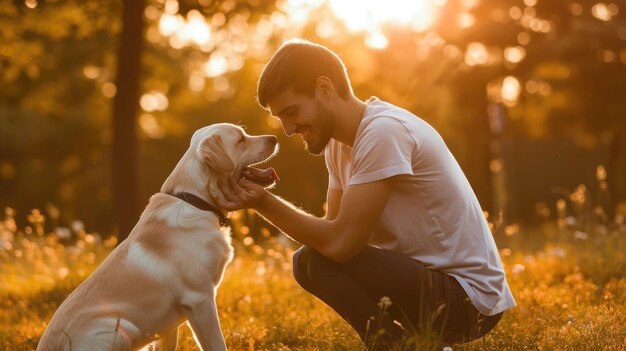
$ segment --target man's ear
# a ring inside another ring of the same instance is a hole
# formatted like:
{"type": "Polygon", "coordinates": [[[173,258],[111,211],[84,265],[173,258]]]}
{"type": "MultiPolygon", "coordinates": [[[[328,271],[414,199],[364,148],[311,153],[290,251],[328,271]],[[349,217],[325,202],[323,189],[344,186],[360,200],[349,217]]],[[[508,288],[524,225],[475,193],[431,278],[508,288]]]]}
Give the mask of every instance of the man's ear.
{"type": "Polygon", "coordinates": [[[319,93],[321,93],[325,98],[329,98],[333,95],[334,91],[334,87],[331,81],[328,77],[324,76],[319,76],[316,81],[316,87],[319,93]]]}
{"type": "Polygon", "coordinates": [[[221,137],[217,134],[213,134],[203,139],[198,147],[197,152],[202,162],[211,168],[223,173],[231,173],[235,170],[235,166],[232,160],[226,152],[221,137]]]}

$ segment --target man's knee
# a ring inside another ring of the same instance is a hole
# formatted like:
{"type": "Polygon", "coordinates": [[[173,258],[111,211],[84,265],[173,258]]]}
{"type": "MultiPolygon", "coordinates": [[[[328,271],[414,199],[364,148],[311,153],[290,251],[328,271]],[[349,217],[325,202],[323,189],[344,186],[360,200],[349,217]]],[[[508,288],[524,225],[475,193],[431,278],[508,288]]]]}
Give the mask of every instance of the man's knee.
{"type": "Polygon", "coordinates": [[[331,276],[335,274],[338,268],[338,264],[327,258],[317,251],[307,246],[303,246],[294,253],[293,260],[293,275],[297,282],[306,289],[306,286],[317,280],[322,279],[327,276],[331,276]]]}
{"type": "Polygon", "coordinates": [[[307,246],[303,246],[295,252],[293,256],[293,267],[292,269],[295,280],[302,286],[308,285],[310,281],[308,275],[308,271],[310,252],[313,250],[307,246]]]}

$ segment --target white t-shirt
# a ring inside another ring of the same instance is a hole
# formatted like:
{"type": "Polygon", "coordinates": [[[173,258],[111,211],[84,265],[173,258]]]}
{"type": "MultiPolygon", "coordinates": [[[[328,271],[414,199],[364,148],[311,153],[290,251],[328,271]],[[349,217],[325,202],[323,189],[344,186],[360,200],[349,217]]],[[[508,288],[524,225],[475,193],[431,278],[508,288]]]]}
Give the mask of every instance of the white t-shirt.
{"type": "Polygon", "coordinates": [[[515,301],[508,286],[496,245],[478,201],[462,170],[438,133],[427,123],[410,112],[373,97],[369,99],[352,148],[332,138],[325,151],[325,159],[329,174],[329,188],[345,191],[349,186],[385,179],[396,175],[391,195],[367,244],[407,255],[424,264],[430,269],[441,271],[457,279],[479,312],[485,315],[493,315],[515,306],[515,301]]]}

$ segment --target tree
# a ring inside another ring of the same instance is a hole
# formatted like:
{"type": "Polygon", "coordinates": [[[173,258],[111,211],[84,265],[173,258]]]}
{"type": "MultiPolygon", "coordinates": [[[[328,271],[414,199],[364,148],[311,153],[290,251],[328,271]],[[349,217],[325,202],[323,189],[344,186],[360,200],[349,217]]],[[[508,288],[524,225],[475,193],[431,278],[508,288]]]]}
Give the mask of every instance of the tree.
{"type": "Polygon", "coordinates": [[[137,117],[139,106],[141,58],[143,43],[144,15],[145,5],[143,0],[125,0],[122,21],[123,30],[120,34],[120,41],[117,59],[117,78],[116,82],[117,92],[114,102],[113,114],[112,118],[113,124],[113,196],[116,218],[119,228],[118,236],[120,241],[126,238],[135,224],[140,214],[138,156],[137,117]]]}
{"type": "Polygon", "coordinates": [[[563,136],[590,147],[609,141],[609,159],[608,170],[614,203],[626,199],[623,149],[626,121],[623,117],[626,112],[622,94],[626,87],[626,52],[623,45],[626,40],[625,2],[602,3],[566,1],[506,0],[484,0],[463,12],[460,0],[449,2],[448,11],[437,29],[446,41],[463,49],[469,66],[463,74],[469,81],[462,85],[456,102],[467,106],[476,105],[477,100],[468,100],[460,98],[466,93],[466,86],[485,86],[489,102],[506,104],[507,109],[507,133],[538,138],[549,138],[563,136]],[[453,25],[463,13],[472,19],[469,27],[461,30],[453,25]]]}

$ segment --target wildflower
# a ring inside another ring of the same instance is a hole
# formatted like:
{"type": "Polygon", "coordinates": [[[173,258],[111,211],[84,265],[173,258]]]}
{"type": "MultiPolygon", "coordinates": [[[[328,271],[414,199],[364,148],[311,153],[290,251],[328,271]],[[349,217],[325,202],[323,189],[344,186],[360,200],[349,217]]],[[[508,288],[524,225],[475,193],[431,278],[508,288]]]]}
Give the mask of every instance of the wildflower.
{"type": "Polygon", "coordinates": [[[260,264],[259,264],[255,272],[258,276],[264,276],[266,272],[266,268],[264,264],[262,263],[260,264]]]}
{"type": "Polygon", "coordinates": [[[520,230],[520,228],[518,224],[514,224],[510,225],[507,225],[505,228],[505,235],[507,236],[511,236],[518,233],[520,230]]]}
{"type": "Polygon", "coordinates": [[[552,253],[553,255],[561,258],[565,257],[566,253],[564,249],[559,247],[554,247],[556,248],[552,249],[552,253]]]}
{"type": "Polygon", "coordinates": [[[525,266],[521,264],[516,264],[512,267],[512,271],[514,274],[518,274],[525,270],[525,266]]]}
{"type": "Polygon", "coordinates": [[[12,244],[9,242],[2,239],[0,239],[0,249],[3,249],[8,251],[12,249],[12,244]]]}
{"type": "Polygon", "coordinates": [[[69,275],[69,269],[66,267],[61,267],[58,271],[58,273],[57,273],[59,277],[64,278],[69,275]]]}
{"type": "Polygon", "coordinates": [[[389,297],[385,296],[383,296],[382,298],[381,296],[379,303],[378,302],[378,307],[381,309],[386,309],[392,305],[391,299],[389,297]]]}
{"type": "Polygon", "coordinates": [[[95,236],[91,234],[87,234],[84,239],[87,244],[91,244],[91,245],[95,243],[96,241],[96,240],[95,236]]]}
{"type": "Polygon", "coordinates": [[[60,215],[60,211],[59,208],[51,204],[47,204],[46,207],[46,212],[47,212],[49,217],[54,220],[58,220],[60,215]]]}
{"type": "Polygon", "coordinates": [[[579,205],[585,203],[587,199],[587,190],[585,185],[584,184],[580,184],[574,191],[570,196],[570,200],[574,203],[579,205]]]}
{"type": "Polygon", "coordinates": [[[573,323],[575,320],[575,318],[571,315],[569,315],[567,319],[567,323],[568,325],[573,323]]]}
{"type": "Polygon", "coordinates": [[[576,239],[583,240],[587,240],[588,238],[588,234],[584,232],[580,231],[576,231],[574,234],[574,238],[576,239]]]}
{"type": "Polygon", "coordinates": [[[117,237],[113,236],[109,236],[104,242],[104,246],[107,247],[113,247],[117,245],[117,237]]]}
{"type": "Polygon", "coordinates": [[[15,217],[15,210],[13,208],[9,207],[5,207],[5,215],[10,218],[15,217]]]}
{"type": "Polygon", "coordinates": [[[601,181],[605,181],[607,178],[607,172],[604,166],[602,165],[598,165],[596,169],[596,176],[597,180],[601,181]]]}
{"type": "Polygon", "coordinates": [[[74,232],[80,232],[84,231],[84,226],[83,222],[78,220],[75,220],[71,222],[71,227],[74,232]]]}
{"type": "Polygon", "coordinates": [[[44,217],[38,209],[33,209],[29,215],[27,215],[27,219],[30,223],[34,224],[38,224],[43,223],[44,219],[45,221],[44,217]]]}
{"type": "Polygon", "coordinates": [[[565,218],[565,223],[566,225],[571,227],[576,225],[577,221],[575,217],[571,216],[569,216],[565,218]]]}
{"type": "Polygon", "coordinates": [[[71,232],[69,228],[65,227],[56,227],[54,230],[54,232],[60,240],[61,239],[69,239],[71,236],[71,232]]]}

